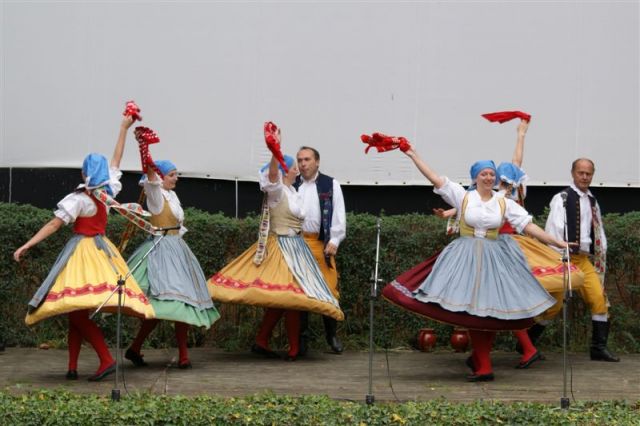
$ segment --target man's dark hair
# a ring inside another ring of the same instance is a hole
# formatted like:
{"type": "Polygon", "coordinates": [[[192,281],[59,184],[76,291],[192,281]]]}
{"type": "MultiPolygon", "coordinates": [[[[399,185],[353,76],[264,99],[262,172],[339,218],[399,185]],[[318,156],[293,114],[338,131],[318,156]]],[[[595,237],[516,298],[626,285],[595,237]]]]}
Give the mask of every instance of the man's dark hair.
{"type": "Polygon", "coordinates": [[[320,155],[318,151],[314,148],[307,146],[301,146],[299,149],[299,151],[304,150],[310,150],[313,152],[315,160],[318,161],[320,160],[320,155]]]}

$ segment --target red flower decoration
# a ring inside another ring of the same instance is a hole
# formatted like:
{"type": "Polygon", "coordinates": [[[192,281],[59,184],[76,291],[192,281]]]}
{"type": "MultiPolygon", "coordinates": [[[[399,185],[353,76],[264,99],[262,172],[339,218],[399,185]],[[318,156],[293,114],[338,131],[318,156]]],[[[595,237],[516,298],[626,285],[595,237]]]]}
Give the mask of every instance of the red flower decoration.
{"type": "Polygon", "coordinates": [[[133,100],[126,102],[126,104],[125,109],[123,113],[124,116],[131,116],[135,122],[137,119],[138,121],[142,121],[142,117],[140,115],[141,110],[133,100]]]}
{"type": "Polygon", "coordinates": [[[377,152],[384,152],[400,148],[401,152],[405,152],[411,148],[411,145],[406,138],[390,136],[376,132],[370,136],[365,134],[361,135],[361,141],[369,146],[365,150],[365,155],[372,147],[376,148],[377,152]]]}

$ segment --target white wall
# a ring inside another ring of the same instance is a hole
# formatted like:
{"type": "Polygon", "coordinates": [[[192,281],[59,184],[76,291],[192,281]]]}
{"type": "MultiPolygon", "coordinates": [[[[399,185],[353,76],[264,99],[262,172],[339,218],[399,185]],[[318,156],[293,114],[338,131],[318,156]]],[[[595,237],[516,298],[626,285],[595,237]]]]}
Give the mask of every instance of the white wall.
{"type": "MultiPolygon", "coordinates": [[[[426,184],[407,158],[398,152],[365,155],[359,134],[380,131],[409,138],[435,170],[466,183],[469,165],[476,159],[510,160],[515,141],[516,123],[489,124],[479,114],[504,109],[521,109],[534,115],[526,143],[524,166],[534,184],[565,184],[569,179],[569,162],[581,155],[596,160],[596,183],[611,186],[640,186],[639,87],[639,1],[599,2],[588,1],[318,2],[65,2],[43,1],[17,2],[5,0],[0,3],[0,132],[0,166],[77,167],[90,150],[111,154],[125,100],[135,99],[143,109],[144,124],[158,131],[162,143],[151,147],[154,159],[171,158],[186,175],[255,181],[255,170],[270,157],[263,144],[262,123],[271,119],[283,128],[284,151],[292,154],[301,143],[317,147],[322,153],[322,169],[347,184],[426,184]]],[[[132,137],[122,168],[139,169],[136,145],[132,137]]]]}

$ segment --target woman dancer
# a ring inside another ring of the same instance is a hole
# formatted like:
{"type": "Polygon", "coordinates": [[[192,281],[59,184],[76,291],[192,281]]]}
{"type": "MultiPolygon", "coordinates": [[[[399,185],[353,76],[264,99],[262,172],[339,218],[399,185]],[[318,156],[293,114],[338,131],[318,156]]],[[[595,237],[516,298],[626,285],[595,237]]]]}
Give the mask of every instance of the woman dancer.
{"type": "MultiPolygon", "coordinates": [[[[511,235],[523,252],[533,274],[541,284],[561,304],[564,273],[563,265],[556,251],[532,238],[518,234],[509,222],[505,222],[498,232],[511,235]]],[[[497,167],[498,195],[509,198],[524,207],[524,200],[526,196],[526,183],[528,178],[525,172],[521,169],[523,158],[525,136],[529,126],[529,121],[522,119],[517,128],[518,137],[511,162],[503,162],[497,167]]],[[[518,352],[522,354],[520,361],[516,368],[527,368],[537,361],[544,358],[534,345],[538,327],[534,326],[528,330],[520,330],[513,332],[518,341],[516,348],[518,352]]],[[[583,274],[573,265],[571,269],[572,283],[574,287],[579,288],[583,286],[583,274]]],[[[442,217],[450,217],[456,215],[456,208],[435,213],[442,217]]]]}
{"type": "Polygon", "coordinates": [[[506,219],[516,230],[535,237],[548,244],[565,247],[565,243],[557,240],[532,223],[532,219],[523,208],[511,200],[497,195],[493,190],[496,174],[495,165],[490,161],[478,161],[471,168],[470,173],[473,184],[468,192],[462,186],[436,174],[411,147],[404,152],[410,157],[421,172],[435,187],[434,191],[460,212],[460,237],[448,245],[438,257],[431,272],[413,293],[414,303],[429,305],[426,314],[434,319],[469,328],[472,341],[473,351],[470,362],[474,373],[467,379],[471,381],[486,381],[494,379],[490,358],[490,352],[495,332],[485,330],[520,330],[531,324],[531,319],[545,310],[555,302],[533,276],[521,251],[513,239],[498,235],[498,230],[506,219]]]}
{"type": "Polygon", "coordinates": [[[183,226],[184,213],[179,200],[174,190],[178,179],[177,167],[171,162],[165,160],[154,162],[164,177],[160,178],[150,166],[141,182],[146,195],[148,211],[152,213],[151,222],[154,226],[162,228],[180,228],[168,231],[146,259],[142,259],[160,237],[153,237],[144,242],[134,253],[127,263],[132,268],[141,261],[140,266],[132,272],[142,289],[150,300],[157,318],[144,320],[138,334],[124,355],[136,366],[147,366],[141,353],[142,343],[162,319],[174,321],[176,339],[179,351],[178,367],[182,369],[191,368],[191,363],[188,356],[187,339],[189,325],[208,328],[219,318],[219,314],[213,304],[207,288],[206,279],[198,261],[181,236],[188,230],[183,226]]]}
{"type": "Polygon", "coordinates": [[[252,351],[263,356],[275,358],[276,354],[270,349],[269,342],[272,332],[280,318],[284,315],[289,345],[286,360],[295,361],[299,350],[299,323],[300,311],[311,311],[343,321],[344,317],[337,301],[331,292],[309,248],[300,234],[304,215],[301,198],[292,186],[298,172],[293,157],[279,155],[279,129],[276,134],[278,140],[276,152],[269,164],[261,169],[260,180],[261,190],[266,194],[263,206],[263,218],[261,222],[261,237],[259,241],[213,276],[208,283],[211,296],[214,300],[232,303],[248,304],[267,308],[252,351]],[[277,157],[282,159],[280,167],[277,157]]]}
{"type": "MultiPolygon", "coordinates": [[[[69,323],[68,336],[68,348],[69,354],[67,380],[78,379],[77,365],[82,341],[86,340],[92,345],[100,361],[98,369],[88,380],[97,382],[115,371],[116,364],[105,342],[102,332],[89,317],[89,311],[101,305],[116,287],[119,276],[126,276],[128,268],[118,251],[105,235],[108,208],[101,200],[116,196],[122,188],[120,181],[121,173],[119,169],[127,132],[134,120],[129,114],[122,121],[118,139],[110,164],[101,154],[89,154],[84,160],[82,167],[82,176],[84,183],[58,203],[53,219],[46,224],[27,242],[14,252],[14,259],[19,262],[28,250],[59,230],[64,225],[73,224],[74,235],[65,246],[45,280],[29,303],[29,310],[25,320],[29,326],[47,318],[62,314],[68,314],[69,323]]],[[[129,278],[125,284],[122,313],[145,318],[153,318],[153,309],[133,278],[129,278]]],[[[117,307],[118,298],[112,296],[104,306],[106,311],[114,312],[117,307]]]]}

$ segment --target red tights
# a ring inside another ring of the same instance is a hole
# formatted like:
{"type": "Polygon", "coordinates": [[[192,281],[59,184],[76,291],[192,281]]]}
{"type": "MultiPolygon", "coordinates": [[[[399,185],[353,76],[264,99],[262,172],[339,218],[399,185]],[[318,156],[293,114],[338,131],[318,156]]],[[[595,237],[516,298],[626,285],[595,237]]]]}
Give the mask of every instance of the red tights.
{"type": "Polygon", "coordinates": [[[473,363],[476,369],[473,374],[480,375],[484,375],[492,373],[490,354],[495,336],[495,332],[475,330],[469,330],[473,350],[472,355],[473,363]]]}
{"type": "Polygon", "coordinates": [[[284,314],[285,320],[285,326],[289,343],[289,348],[288,355],[292,357],[298,356],[299,348],[300,316],[300,311],[269,308],[265,309],[263,320],[256,338],[256,343],[265,349],[269,349],[269,343],[273,330],[280,319],[284,314]]]}
{"type": "MultiPolygon", "coordinates": [[[[182,322],[174,322],[175,330],[175,335],[179,351],[179,364],[183,364],[189,362],[188,351],[187,345],[189,325],[182,322]]],[[[155,328],[159,324],[159,319],[151,319],[147,320],[143,320],[140,330],[129,348],[139,354],[143,343],[148,336],[155,328]]]]}
{"type": "Polygon", "coordinates": [[[536,354],[537,350],[531,341],[529,336],[526,330],[522,330],[516,331],[514,333],[523,350],[523,353],[520,362],[523,363],[527,362],[532,357],[536,354]]]}
{"type": "Polygon", "coordinates": [[[88,310],[81,310],[68,313],[69,324],[68,337],[68,349],[69,353],[68,370],[77,370],[78,360],[82,341],[85,340],[90,343],[98,355],[100,362],[98,372],[102,371],[113,364],[114,361],[107,346],[100,328],[88,317],[88,310]]]}

